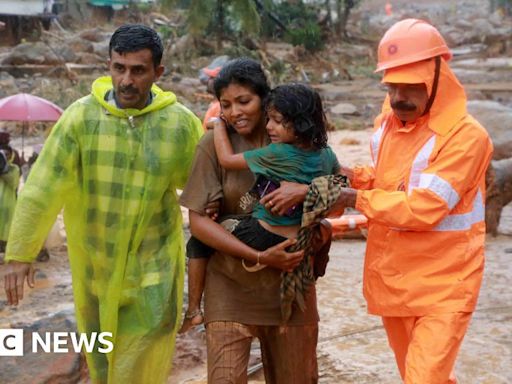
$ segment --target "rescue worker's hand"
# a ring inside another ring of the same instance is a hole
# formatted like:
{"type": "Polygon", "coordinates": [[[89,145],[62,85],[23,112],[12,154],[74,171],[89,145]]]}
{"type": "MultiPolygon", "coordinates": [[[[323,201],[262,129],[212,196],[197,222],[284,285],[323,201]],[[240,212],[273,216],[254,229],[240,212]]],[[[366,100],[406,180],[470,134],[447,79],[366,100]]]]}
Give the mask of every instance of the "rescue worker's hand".
{"type": "Polygon", "coordinates": [[[11,261],[5,265],[4,286],[8,304],[16,306],[23,298],[24,283],[26,278],[29,287],[33,289],[35,281],[34,278],[35,272],[32,263],[13,261],[11,261]]]}
{"type": "Polygon", "coordinates": [[[308,185],[295,183],[293,182],[282,181],[279,188],[263,197],[259,202],[269,211],[273,214],[282,216],[292,207],[303,202],[306,196],[308,189],[308,185]]]}
{"type": "Polygon", "coordinates": [[[340,167],[339,174],[346,176],[350,181],[352,181],[354,177],[354,171],[352,168],[346,167],[341,165],[340,167]]]}
{"type": "Polygon", "coordinates": [[[354,208],[356,203],[357,195],[357,190],[352,188],[340,188],[341,190],[340,194],[335,204],[331,208],[327,215],[329,217],[338,217],[342,215],[346,207],[350,207],[354,208]]]}
{"type": "Polygon", "coordinates": [[[260,264],[264,264],[285,271],[290,272],[300,263],[304,256],[304,252],[303,250],[295,252],[288,252],[284,249],[296,243],[298,241],[295,239],[288,239],[262,252],[259,260],[260,264]]]}
{"type": "Polygon", "coordinates": [[[205,213],[208,217],[214,221],[218,220],[220,208],[220,200],[215,200],[217,201],[208,202],[206,205],[205,209],[205,213]]]}

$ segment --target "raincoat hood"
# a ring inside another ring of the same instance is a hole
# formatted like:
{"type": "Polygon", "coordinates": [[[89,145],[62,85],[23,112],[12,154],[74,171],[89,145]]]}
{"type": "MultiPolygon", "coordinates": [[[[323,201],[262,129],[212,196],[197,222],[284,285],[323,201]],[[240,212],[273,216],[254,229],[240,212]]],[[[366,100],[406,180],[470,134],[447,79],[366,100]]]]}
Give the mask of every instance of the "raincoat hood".
{"type": "MultiPolygon", "coordinates": [[[[429,128],[441,135],[445,135],[462,119],[467,115],[466,103],[467,101],[466,95],[463,87],[449,67],[445,60],[441,57],[439,81],[436,95],[428,115],[419,119],[427,118],[429,128]]],[[[425,83],[430,97],[432,91],[435,72],[435,60],[431,59],[386,70],[382,82],[385,83],[425,83]]],[[[386,97],[382,109],[383,114],[392,110],[390,104],[389,97],[386,97]]]]}
{"type": "Polygon", "coordinates": [[[106,93],[113,89],[113,84],[110,76],[105,76],[99,78],[92,83],[92,96],[111,114],[119,117],[138,116],[163,108],[171,104],[176,103],[177,99],[175,94],[169,91],[164,91],[155,84],[153,84],[151,90],[154,94],[154,98],[152,102],[144,108],[140,110],[131,108],[123,109],[119,108],[116,106],[108,103],[105,99],[106,93]]]}

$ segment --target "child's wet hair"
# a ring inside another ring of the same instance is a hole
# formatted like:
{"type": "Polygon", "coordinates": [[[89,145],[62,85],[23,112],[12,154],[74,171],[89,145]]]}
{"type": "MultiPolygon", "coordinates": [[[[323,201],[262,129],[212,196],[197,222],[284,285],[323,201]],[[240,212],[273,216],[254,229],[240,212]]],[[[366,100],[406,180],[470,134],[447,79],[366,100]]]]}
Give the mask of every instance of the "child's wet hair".
{"type": "Polygon", "coordinates": [[[283,116],[285,126],[290,126],[294,131],[299,143],[318,149],[327,147],[327,121],[319,94],[307,85],[296,83],[292,83],[278,86],[270,91],[265,102],[267,112],[273,108],[283,116]]]}

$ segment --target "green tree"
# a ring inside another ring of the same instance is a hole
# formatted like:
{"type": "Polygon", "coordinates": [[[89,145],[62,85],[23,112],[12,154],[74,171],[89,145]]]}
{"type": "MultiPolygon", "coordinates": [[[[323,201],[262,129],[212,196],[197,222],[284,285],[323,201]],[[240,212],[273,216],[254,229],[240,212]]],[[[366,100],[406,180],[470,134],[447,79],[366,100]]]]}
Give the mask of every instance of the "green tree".
{"type": "Polygon", "coordinates": [[[335,24],[334,25],[335,32],[338,37],[347,37],[346,27],[350,14],[351,10],[356,6],[359,0],[336,0],[335,7],[336,5],[336,12],[338,16],[335,24]]]}
{"type": "MultiPolygon", "coordinates": [[[[212,31],[214,32],[218,49],[222,49],[222,43],[226,35],[226,31],[230,31],[234,29],[245,34],[255,34],[259,32],[261,21],[256,6],[255,0],[190,0],[188,11],[188,30],[194,36],[199,36],[212,31]]],[[[170,9],[176,0],[163,0],[162,4],[164,8],[170,9]]]]}

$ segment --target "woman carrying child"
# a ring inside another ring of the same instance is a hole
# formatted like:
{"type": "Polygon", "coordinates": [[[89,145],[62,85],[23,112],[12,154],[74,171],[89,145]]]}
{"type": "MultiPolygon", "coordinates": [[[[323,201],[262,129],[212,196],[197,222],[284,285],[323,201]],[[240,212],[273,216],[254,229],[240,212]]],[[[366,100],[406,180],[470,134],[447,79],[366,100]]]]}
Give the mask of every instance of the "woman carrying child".
{"type": "MultiPolygon", "coordinates": [[[[316,293],[314,285],[306,292],[304,311],[296,310],[284,326],[281,318],[280,295],[281,272],[294,269],[304,256],[302,252],[287,253],[284,249],[293,244],[300,221],[296,221],[295,215],[301,216],[299,210],[280,221],[261,210],[262,219],[257,216],[233,220],[236,225],[234,233],[242,238],[241,232],[254,238],[250,246],[243,243],[204,213],[208,202],[221,199],[221,216],[233,214],[249,214],[252,208],[246,199],[241,199],[254,183],[255,175],[248,170],[229,170],[222,167],[215,150],[212,132],[207,132],[199,144],[191,177],[181,198],[181,204],[190,209],[190,224],[193,235],[206,244],[218,250],[207,263],[205,295],[205,319],[206,323],[209,383],[228,382],[247,383],[247,367],[251,342],[255,337],[260,340],[266,383],[315,383],[318,379],[316,348],[318,336],[318,314],[316,304],[316,293]],[[249,264],[267,265],[268,267],[252,273],[249,264]]],[[[306,165],[290,159],[290,163],[300,164],[300,172],[284,163],[280,164],[290,178],[272,173],[269,178],[275,181],[288,180],[309,183],[313,174],[324,175],[337,172],[339,166],[326,148],[325,120],[318,95],[306,87],[296,85],[298,100],[306,95],[306,101],[299,108],[303,116],[295,122],[294,113],[289,114],[286,106],[279,109],[282,88],[275,93],[276,98],[270,105],[268,126],[263,103],[269,91],[265,76],[259,64],[249,59],[235,59],[226,65],[219,74],[214,85],[216,95],[221,104],[224,118],[230,127],[228,131],[222,132],[223,127],[217,123],[217,135],[227,134],[227,140],[221,146],[232,147],[238,169],[247,168],[240,160],[244,151],[257,150],[247,153],[247,166],[261,167],[263,174],[267,168],[259,162],[258,147],[265,153],[268,149],[263,147],[269,143],[269,133],[274,146],[285,146],[286,162],[296,151],[305,161],[306,165]],[[310,167],[315,169],[305,181],[302,176],[310,167]]],[[[296,203],[304,199],[303,189],[290,198],[296,203]]],[[[194,314],[195,308],[189,304],[188,315],[194,314]]],[[[280,172],[278,167],[271,172],[280,172]]]]}

